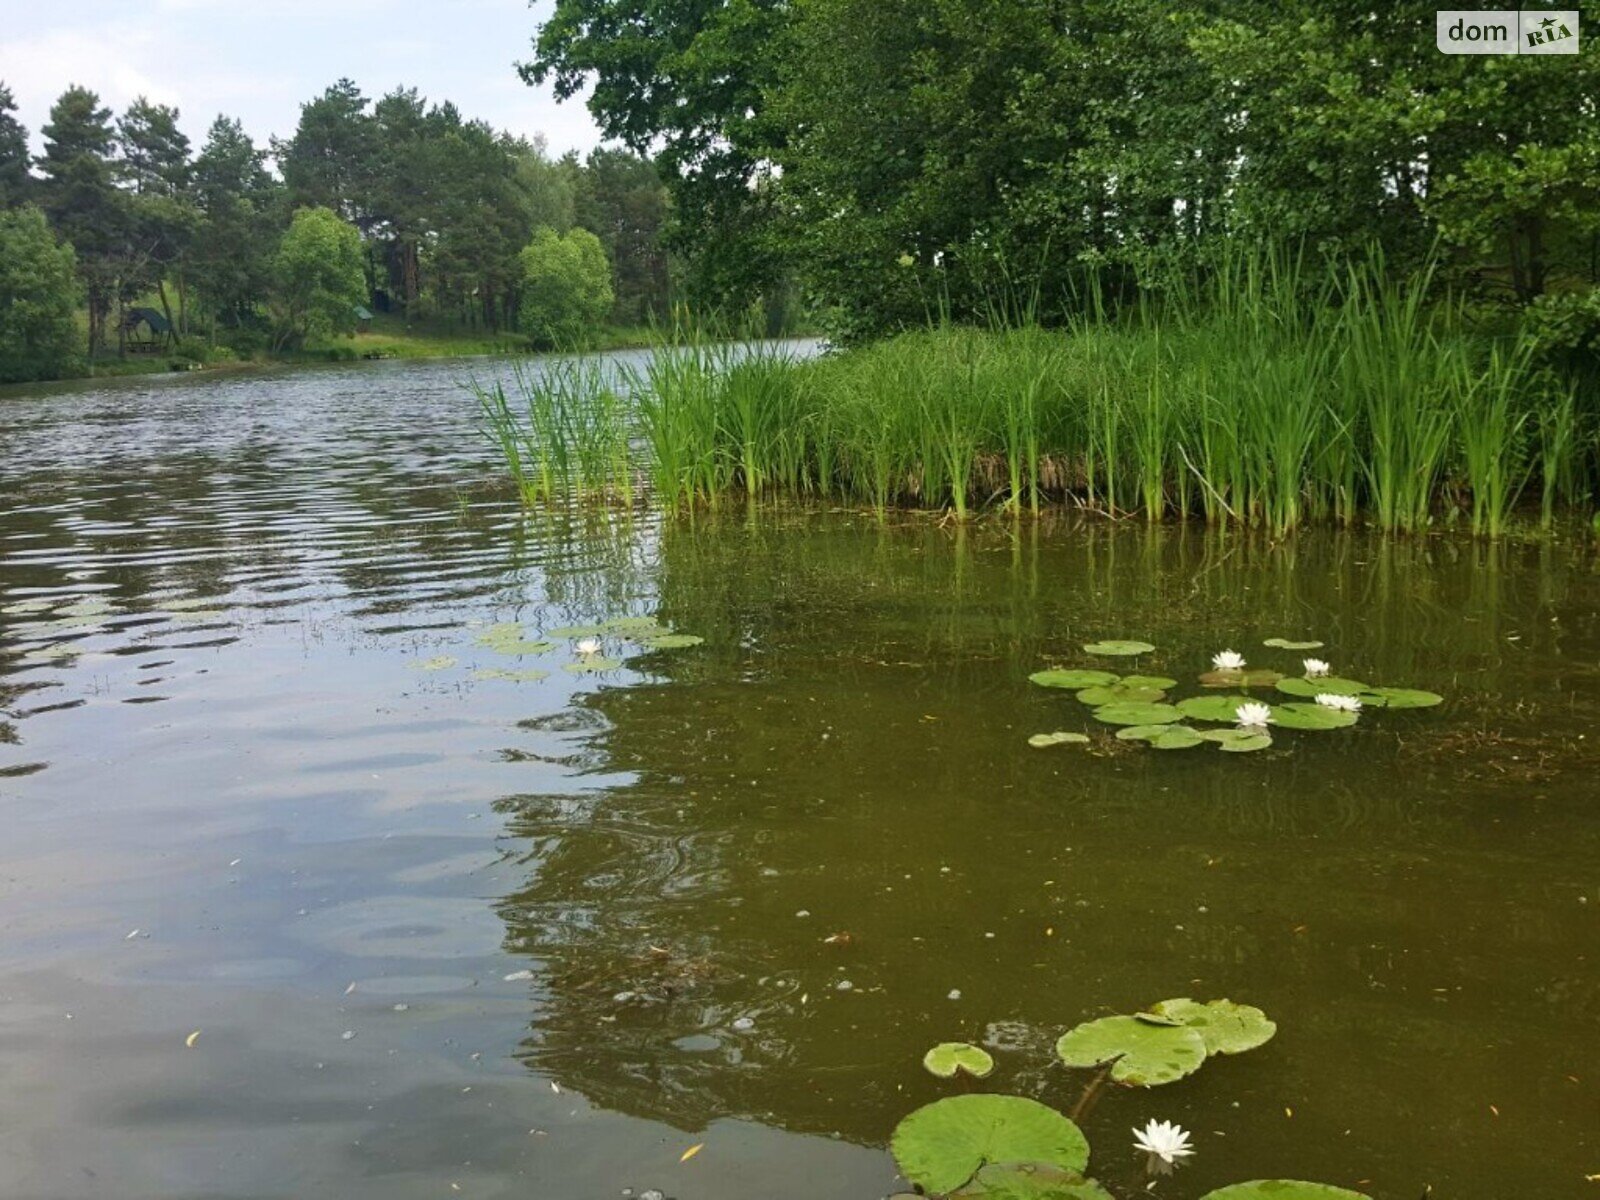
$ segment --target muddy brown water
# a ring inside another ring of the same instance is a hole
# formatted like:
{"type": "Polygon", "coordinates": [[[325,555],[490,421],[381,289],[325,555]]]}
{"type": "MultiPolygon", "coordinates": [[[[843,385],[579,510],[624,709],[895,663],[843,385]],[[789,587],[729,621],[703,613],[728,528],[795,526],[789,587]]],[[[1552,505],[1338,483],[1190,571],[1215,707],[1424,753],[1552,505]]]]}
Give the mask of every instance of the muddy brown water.
{"type": "Polygon", "coordinates": [[[988,1043],[999,1065],[982,1087],[1073,1106],[1085,1077],[1051,1064],[1053,1039],[1078,1021],[1176,996],[1249,1000],[1279,1021],[1275,1041],[1160,1090],[1107,1090],[1084,1118],[1094,1173],[1119,1197],[1148,1194],[1129,1127],[1163,1117],[1195,1131],[1196,1158],[1152,1193],[1185,1200],[1237,1179],[1300,1175],[1399,1199],[1590,1197],[1600,1185],[1600,934],[1600,580],[1586,548],[1311,532],[1288,541],[1076,521],[954,526],[819,507],[670,518],[593,513],[525,517],[499,483],[460,380],[485,364],[430,362],[19,390],[0,400],[0,1189],[5,1197],[499,1197],[868,1200],[896,1189],[886,1138],[901,1114],[957,1087],[926,1076],[920,1055],[943,1039],[988,1043]],[[1317,637],[1342,673],[1444,693],[1439,709],[1366,714],[1352,731],[1281,734],[1271,751],[1161,753],[1108,740],[1071,695],[1026,682],[1043,665],[1103,666],[1078,648],[1097,637],[1144,637],[1159,647],[1137,667],[1191,682],[1218,648],[1270,667],[1298,659],[1260,645],[1268,636],[1317,637]],[[496,622],[543,630],[649,615],[706,643],[654,653],[608,638],[621,669],[575,675],[571,645],[515,658],[477,640],[496,622]],[[1096,733],[1091,746],[1030,750],[1027,735],[1060,728],[1096,733]]]}

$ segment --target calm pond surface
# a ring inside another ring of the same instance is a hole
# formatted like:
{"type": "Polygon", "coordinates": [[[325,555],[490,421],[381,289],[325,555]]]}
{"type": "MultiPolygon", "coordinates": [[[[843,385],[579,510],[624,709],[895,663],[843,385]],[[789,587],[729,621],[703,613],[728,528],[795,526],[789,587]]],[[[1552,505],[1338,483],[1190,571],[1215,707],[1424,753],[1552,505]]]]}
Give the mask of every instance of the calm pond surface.
{"type": "Polygon", "coordinates": [[[1096,1174],[1121,1198],[1146,1192],[1129,1127],[1165,1117],[1196,1131],[1197,1157],[1153,1194],[1186,1199],[1231,1181],[1283,1174],[1360,1187],[1380,1198],[1556,1198],[1600,1195],[1600,935],[1600,580],[1586,550],[1305,533],[1291,541],[1090,523],[952,525],[817,509],[683,519],[523,516],[502,485],[460,380],[486,364],[432,362],[69,387],[0,398],[0,1195],[8,1197],[497,1197],[868,1200],[896,1189],[886,1137],[910,1108],[953,1090],[919,1066],[933,1042],[967,1038],[996,1048],[991,1086],[1071,1108],[1084,1077],[1050,1065],[1053,1039],[1079,1020],[1184,995],[1258,1003],[1281,1027],[1273,1043],[1160,1090],[1106,1092],[1084,1120],[1096,1174]],[[1138,667],[1190,680],[1224,646],[1269,666],[1299,658],[1260,647],[1272,636],[1323,638],[1323,656],[1357,678],[1444,692],[1439,709],[1368,714],[1354,730],[1283,734],[1270,752],[1165,754],[1108,740],[1036,752],[1028,734],[1092,726],[1071,694],[1029,685],[1045,665],[1098,666],[1078,646],[1099,637],[1147,638],[1160,648],[1138,667]],[[569,647],[518,658],[478,639],[499,622],[539,631],[627,615],[653,615],[705,645],[627,655],[623,669],[574,675],[569,647]]]}

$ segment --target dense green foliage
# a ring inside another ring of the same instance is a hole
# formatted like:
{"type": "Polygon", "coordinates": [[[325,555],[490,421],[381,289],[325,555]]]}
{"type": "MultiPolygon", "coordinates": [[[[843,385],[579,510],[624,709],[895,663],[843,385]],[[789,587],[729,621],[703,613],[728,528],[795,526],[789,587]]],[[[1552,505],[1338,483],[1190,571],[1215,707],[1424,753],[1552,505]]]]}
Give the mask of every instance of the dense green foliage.
{"type": "Polygon", "coordinates": [[[274,258],[273,314],[277,347],[300,345],[308,338],[352,331],[357,325],[356,309],[366,297],[361,242],[358,230],[327,207],[297,209],[274,258]]]}
{"type": "Polygon", "coordinates": [[[610,282],[610,265],[600,240],[586,229],[575,228],[562,235],[548,226],[539,228],[519,256],[522,271],[521,328],[537,346],[546,347],[573,345],[611,308],[614,299],[610,282]]]}
{"type": "Polygon", "coordinates": [[[54,378],[66,373],[76,358],[78,336],[75,321],[79,292],[71,246],[58,244],[41,212],[31,206],[0,213],[0,383],[54,378]]]}
{"type": "Polygon", "coordinates": [[[516,339],[523,326],[561,327],[563,339],[598,338],[603,324],[647,325],[669,313],[671,279],[662,233],[668,210],[666,188],[652,159],[615,149],[553,160],[538,142],[512,137],[403,87],[371,102],[347,79],[306,104],[293,136],[259,149],[236,120],[218,116],[195,153],[174,109],[138,98],[118,117],[87,88],[67,88],[51,111],[41,156],[33,162],[9,91],[0,83],[0,213],[32,201],[44,210],[57,237],[72,246],[86,309],[90,359],[125,346],[124,313],[134,306],[159,310],[171,332],[160,345],[180,358],[289,349],[349,332],[351,303],[440,336],[516,339]],[[545,295],[537,319],[520,319],[526,275],[522,254],[538,229],[577,230],[602,247],[603,274],[585,273],[582,295],[567,289],[568,310],[555,313],[545,295]],[[357,232],[354,292],[343,238],[325,279],[313,280],[303,246],[315,229],[325,242],[331,226],[299,224],[298,212],[323,209],[357,232]]]}
{"type": "Polygon", "coordinates": [[[559,0],[525,72],[570,95],[591,83],[589,106],[606,131],[641,147],[661,138],[675,173],[678,236],[702,264],[742,263],[744,283],[798,269],[846,334],[923,324],[932,310],[970,318],[1021,302],[1050,323],[1068,318],[1093,271],[1103,297],[1119,301],[1164,284],[1227,239],[1272,240],[1336,258],[1378,241],[1396,270],[1412,270],[1439,240],[1450,250],[1439,275],[1485,303],[1554,306],[1540,321],[1570,343],[1599,333],[1600,77],[1592,38],[1578,57],[1448,56],[1436,50],[1434,6],[1306,0],[1217,4],[1207,0],[703,0],[663,7],[634,0],[559,0]]]}

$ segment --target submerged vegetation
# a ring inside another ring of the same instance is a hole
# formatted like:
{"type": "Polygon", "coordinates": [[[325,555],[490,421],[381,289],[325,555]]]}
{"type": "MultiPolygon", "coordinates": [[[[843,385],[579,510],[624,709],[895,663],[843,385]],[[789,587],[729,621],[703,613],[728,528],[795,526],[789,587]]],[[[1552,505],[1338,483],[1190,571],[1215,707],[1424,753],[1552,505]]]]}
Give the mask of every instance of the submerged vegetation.
{"type": "Polygon", "coordinates": [[[943,324],[806,362],[768,346],[744,353],[725,345],[692,344],[659,349],[644,370],[607,375],[595,363],[567,363],[514,380],[515,402],[499,387],[481,391],[491,429],[528,501],[635,498],[634,472],[663,506],[714,505],[729,498],[814,497],[865,505],[882,515],[896,505],[948,510],[962,520],[981,508],[1035,512],[1060,502],[1118,517],[1195,518],[1286,533],[1310,520],[1412,532],[1439,521],[1459,522],[1478,535],[1500,536],[1523,498],[1537,497],[1541,523],[1588,498],[1594,478],[1595,419],[1572,379],[1541,363],[1528,341],[1476,333],[1450,301],[1426,304],[1433,278],[1427,269],[1396,276],[1377,254],[1313,276],[1290,254],[1241,252],[1114,317],[1090,298],[1065,330],[1047,330],[1022,322],[980,329],[943,324]]]}

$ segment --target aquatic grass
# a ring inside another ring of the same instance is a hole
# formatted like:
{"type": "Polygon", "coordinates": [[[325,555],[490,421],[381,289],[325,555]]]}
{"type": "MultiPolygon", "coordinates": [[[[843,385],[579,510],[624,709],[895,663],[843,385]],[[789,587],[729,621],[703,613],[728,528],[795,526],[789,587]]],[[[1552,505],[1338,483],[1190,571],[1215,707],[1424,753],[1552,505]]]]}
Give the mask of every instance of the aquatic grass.
{"type": "Polygon", "coordinates": [[[989,505],[1013,515],[1055,502],[1154,522],[1174,515],[1261,529],[1280,539],[1312,519],[1411,533],[1462,507],[1480,537],[1502,536],[1524,492],[1538,490],[1547,523],[1589,478],[1592,447],[1575,393],[1539,371],[1524,345],[1474,333],[1457,306],[1439,300],[1431,268],[1396,274],[1376,253],[1330,269],[1277,250],[1231,249],[1113,315],[1089,298],[1067,328],[933,326],[802,362],[773,344],[736,345],[693,335],[620,372],[576,363],[517,374],[515,387],[482,391],[483,424],[529,503],[556,503],[566,491],[631,502],[635,472],[664,507],[714,507],[730,500],[815,496],[862,505],[882,519],[896,506],[943,510],[963,521],[989,505]]]}

